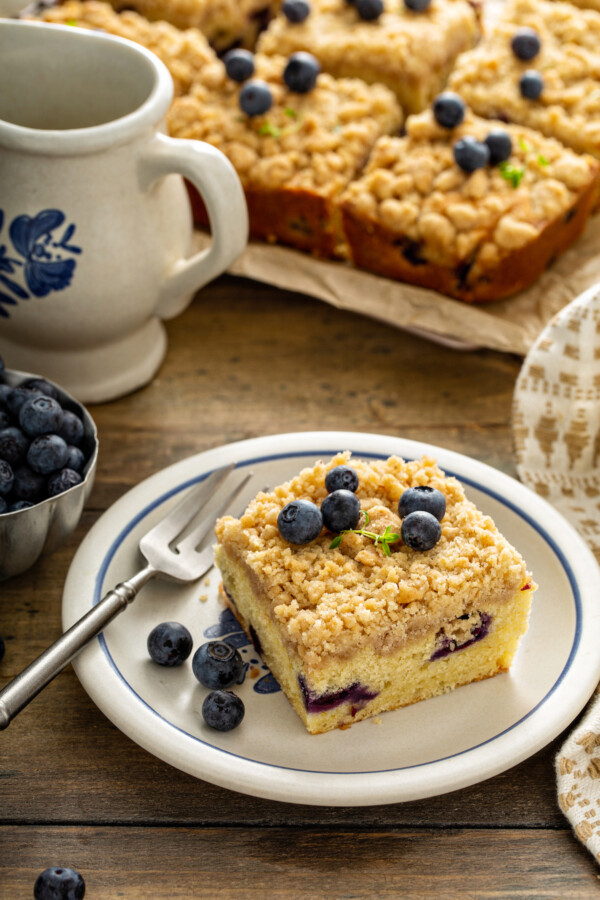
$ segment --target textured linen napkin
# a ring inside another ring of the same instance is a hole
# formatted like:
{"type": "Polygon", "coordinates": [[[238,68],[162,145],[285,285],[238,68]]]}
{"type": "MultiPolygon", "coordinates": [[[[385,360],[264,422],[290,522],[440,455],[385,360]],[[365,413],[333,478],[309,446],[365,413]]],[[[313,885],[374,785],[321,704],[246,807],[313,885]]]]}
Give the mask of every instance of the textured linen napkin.
{"type": "MultiPolygon", "coordinates": [[[[555,316],[542,332],[527,356],[516,384],[513,408],[513,431],[519,476],[524,483],[557,507],[587,542],[600,563],[600,285],[596,285],[572,302],[555,316]]],[[[584,715],[559,751],[555,763],[559,805],[578,837],[600,863],[600,685],[590,701],[584,715]]]]}

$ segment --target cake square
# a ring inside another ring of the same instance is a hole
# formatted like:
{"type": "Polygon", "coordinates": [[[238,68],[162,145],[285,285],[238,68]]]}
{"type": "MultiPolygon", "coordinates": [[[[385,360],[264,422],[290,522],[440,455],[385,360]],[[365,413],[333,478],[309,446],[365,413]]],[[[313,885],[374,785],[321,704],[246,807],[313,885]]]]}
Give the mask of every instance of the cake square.
{"type": "Polygon", "coordinates": [[[534,584],[520,555],[497,530],[496,525],[467,499],[460,483],[442,472],[430,456],[410,462],[394,456],[386,460],[363,461],[342,452],[326,462],[321,461],[268,493],[259,493],[239,519],[226,515],[216,523],[216,561],[222,576],[225,601],[249,636],[310,733],[320,733],[434,696],[508,670],[527,625],[534,584]],[[289,502],[302,499],[320,506],[327,495],[325,475],[339,465],[351,465],[358,477],[357,494],[371,534],[401,533],[398,502],[408,488],[424,485],[442,492],[446,501],[439,542],[428,551],[413,550],[401,541],[390,544],[388,553],[362,533],[345,533],[339,542],[326,530],[308,544],[289,544],[278,531],[278,515],[289,502]]]}
{"type": "Polygon", "coordinates": [[[419,112],[426,107],[441,89],[458,55],[473,46],[479,37],[479,22],[474,6],[465,0],[433,0],[423,12],[414,12],[408,9],[403,0],[386,0],[383,14],[376,21],[365,21],[360,18],[355,5],[344,0],[311,0],[311,11],[307,19],[300,24],[290,23],[281,12],[259,38],[258,49],[261,53],[286,55],[303,50],[312,53],[320,62],[323,70],[337,77],[359,77],[367,82],[384,84],[394,91],[405,113],[419,112]]]}
{"type": "MultiPolygon", "coordinates": [[[[243,86],[227,77],[224,64],[219,60],[203,68],[188,95],[175,101],[167,117],[170,134],[174,137],[204,140],[225,153],[237,171],[244,188],[249,211],[251,237],[269,241],[278,241],[327,258],[339,252],[340,232],[336,217],[335,199],[362,168],[378,137],[399,129],[402,116],[394,95],[382,85],[370,86],[357,79],[335,79],[327,74],[320,74],[313,89],[303,94],[291,92],[282,81],[285,59],[255,54],[255,79],[267,83],[273,99],[271,108],[263,115],[247,116],[239,106],[239,94],[243,86]]],[[[197,193],[191,189],[196,224],[208,225],[206,213],[197,193]]]]}
{"type": "Polygon", "coordinates": [[[501,20],[477,47],[461,56],[449,80],[449,87],[461,95],[475,113],[487,118],[497,118],[527,126],[557,140],[579,152],[600,156],[600,12],[576,7],[568,3],[549,0],[511,0],[504,12],[501,20]],[[518,59],[511,45],[515,34],[524,26],[537,32],[541,46],[538,54],[527,60],[518,59]],[[543,87],[538,99],[528,99],[521,94],[520,79],[527,70],[535,70],[543,78],[543,87]]]}
{"type": "Polygon", "coordinates": [[[468,113],[458,127],[446,130],[437,124],[430,110],[407,120],[405,137],[381,137],[362,176],[351,184],[339,199],[343,231],[355,266],[437,291],[464,301],[494,301],[531,285],[549,264],[580,235],[597,200],[599,165],[591,156],[580,156],[557,142],[527,128],[485,120],[468,113]],[[499,165],[482,167],[469,174],[459,167],[454,159],[454,144],[468,136],[482,142],[493,128],[509,134],[512,147],[511,156],[499,165]]]}

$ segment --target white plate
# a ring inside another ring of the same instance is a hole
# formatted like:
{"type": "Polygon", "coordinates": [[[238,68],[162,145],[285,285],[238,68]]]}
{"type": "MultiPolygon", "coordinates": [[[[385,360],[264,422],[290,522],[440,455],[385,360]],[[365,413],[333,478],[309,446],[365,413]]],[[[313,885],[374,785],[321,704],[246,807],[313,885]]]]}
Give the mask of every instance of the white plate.
{"type": "Polygon", "coordinates": [[[363,457],[386,457],[393,453],[412,459],[431,452],[446,471],[460,477],[470,498],[495,520],[502,532],[522,552],[540,587],[534,598],[530,629],[520,646],[511,672],[381,716],[381,725],[368,719],[345,730],[310,736],[281,692],[267,692],[271,683],[255,651],[237,630],[238,646],[250,669],[239,691],[247,710],[241,727],[224,735],[205,726],[198,711],[207,691],[194,680],[190,657],[181,668],[165,669],[149,661],[145,642],[152,627],[162,620],[179,620],[191,630],[195,646],[224,631],[219,629],[218,574],[214,569],[205,581],[183,587],[155,580],[134,603],[82,652],[73,665],[83,685],[98,707],[129,737],[161,759],[199,778],[248,794],[284,801],[321,805],[368,805],[412,800],[451,791],[481,781],[524,760],[556,737],[582,709],[600,678],[600,631],[599,570],[594,558],[578,535],[552,507],[518,482],[481,463],[443,449],[387,436],[329,432],[313,432],[265,437],[210,450],[169,467],[132,489],[105,513],[87,535],[75,557],[65,585],[62,622],[67,628],[107,591],[139,568],[137,540],[162,516],[181,491],[224,463],[236,461],[241,469],[252,469],[254,476],[234,509],[237,514],[260,488],[280,483],[314,461],[346,448],[363,457]]]}

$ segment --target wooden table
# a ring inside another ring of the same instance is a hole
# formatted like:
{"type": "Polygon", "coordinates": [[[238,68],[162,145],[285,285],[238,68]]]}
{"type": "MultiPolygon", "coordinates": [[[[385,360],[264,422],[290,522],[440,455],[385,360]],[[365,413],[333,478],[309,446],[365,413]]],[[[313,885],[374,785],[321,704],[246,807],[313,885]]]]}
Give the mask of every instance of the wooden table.
{"type": "MultiPolygon", "coordinates": [[[[35,878],[47,865],[72,865],[84,875],[90,900],[153,898],[413,898],[449,899],[596,898],[600,892],[597,866],[573,836],[556,803],[552,760],[561,739],[520,766],[472,788],[419,802],[360,808],[321,808],[278,803],[243,796],[197,780],[159,761],[119,732],[93,705],[69,666],[0,736],[0,898],[12,900],[32,897],[35,878]]],[[[0,586],[0,631],[8,646],[0,670],[2,686],[59,634],[62,587],[73,555],[83,537],[102,512],[134,484],[165,466],[204,449],[243,438],[294,430],[335,429],[384,433],[431,442],[468,454],[515,475],[510,426],[511,398],[521,360],[492,352],[456,353],[365,318],[336,311],[319,302],[241,280],[222,278],[203,293],[183,315],[168,324],[171,348],[156,381],[135,395],[91,409],[99,428],[101,446],[96,486],[78,529],[63,548],[24,575],[0,586]]]]}

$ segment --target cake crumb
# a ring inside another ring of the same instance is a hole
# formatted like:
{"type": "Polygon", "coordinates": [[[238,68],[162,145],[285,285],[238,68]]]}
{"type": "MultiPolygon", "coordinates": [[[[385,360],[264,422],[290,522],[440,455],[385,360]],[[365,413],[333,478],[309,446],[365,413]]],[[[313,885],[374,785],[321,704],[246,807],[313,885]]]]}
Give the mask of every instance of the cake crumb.
{"type": "Polygon", "coordinates": [[[250,678],[257,678],[260,673],[259,669],[255,667],[253,667],[249,672],[248,674],[250,678]]]}
{"type": "Polygon", "coordinates": [[[377,716],[372,719],[373,723],[377,725],[381,725],[382,724],[382,720],[381,717],[377,716]]]}
{"type": "Polygon", "coordinates": [[[200,602],[205,603],[208,599],[208,595],[206,594],[201,594],[199,597],[200,602]]]}

